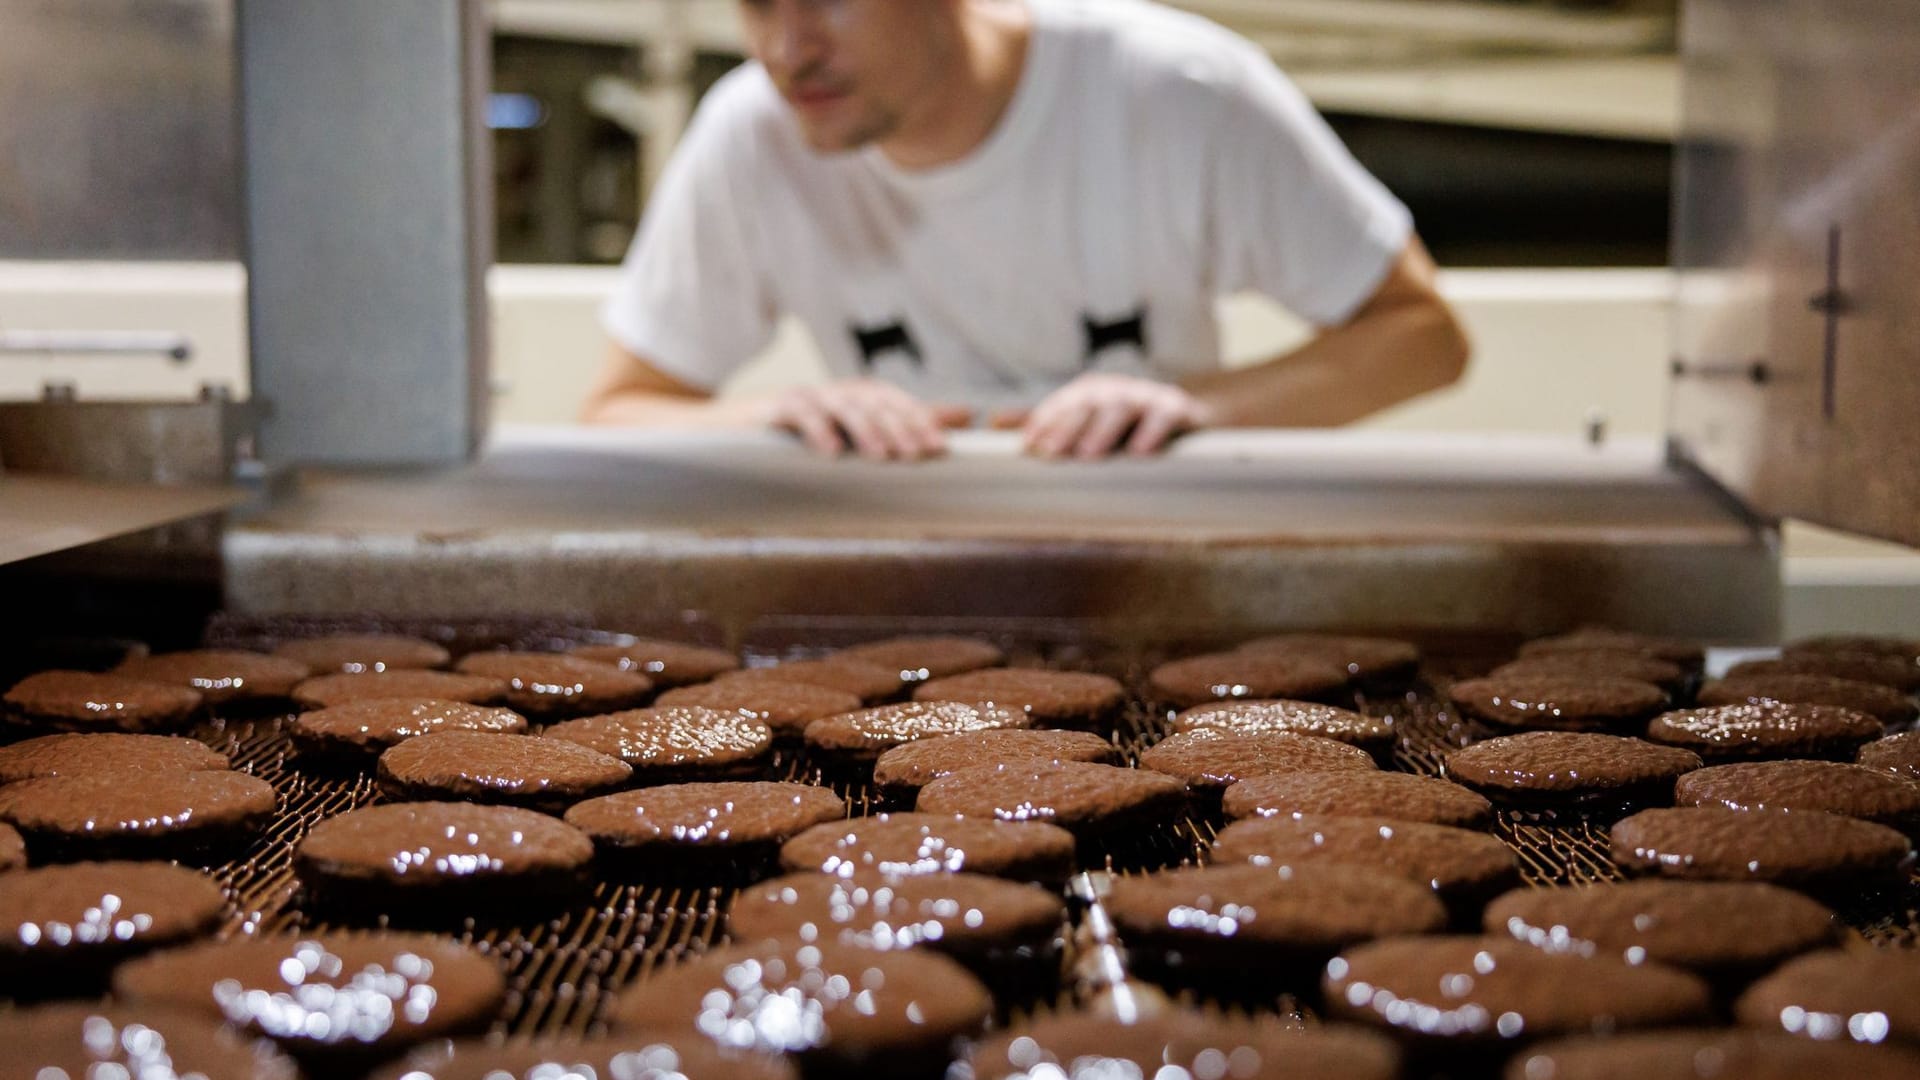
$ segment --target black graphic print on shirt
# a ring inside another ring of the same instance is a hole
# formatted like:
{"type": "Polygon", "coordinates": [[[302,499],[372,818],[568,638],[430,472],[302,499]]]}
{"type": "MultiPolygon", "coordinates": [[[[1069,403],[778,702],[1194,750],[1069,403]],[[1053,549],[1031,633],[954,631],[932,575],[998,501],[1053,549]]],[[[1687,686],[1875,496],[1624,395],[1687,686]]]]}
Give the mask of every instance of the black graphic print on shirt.
{"type": "Polygon", "coordinates": [[[925,361],[924,355],[903,321],[898,321],[874,327],[849,326],[861,355],[861,363],[864,370],[871,374],[879,358],[893,352],[901,353],[916,365],[924,367],[925,361]]]}
{"type": "Polygon", "coordinates": [[[1081,320],[1085,335],[1084,366],[1091,366],[1109,349],[1132,347],[1143,356],[1147,353],[1147,307],[1143,304],[1131,314],[1118,320],[1106,322],[1098,321],[1090,314],[1083,314],[1081,320]]]}

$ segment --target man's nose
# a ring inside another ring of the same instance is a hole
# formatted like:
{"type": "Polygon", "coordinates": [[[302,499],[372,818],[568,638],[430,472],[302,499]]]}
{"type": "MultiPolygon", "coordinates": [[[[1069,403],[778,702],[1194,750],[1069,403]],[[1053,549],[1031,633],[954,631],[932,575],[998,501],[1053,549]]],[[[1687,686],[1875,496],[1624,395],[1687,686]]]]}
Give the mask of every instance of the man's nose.
{"type": "Polygon", "coordinates": [[[811,0],[777,0],[770,7],[763,33],[763,63],[782,73],[796,73],[818,63],[826,54],[826,44],[819,13],[811,0]]]}

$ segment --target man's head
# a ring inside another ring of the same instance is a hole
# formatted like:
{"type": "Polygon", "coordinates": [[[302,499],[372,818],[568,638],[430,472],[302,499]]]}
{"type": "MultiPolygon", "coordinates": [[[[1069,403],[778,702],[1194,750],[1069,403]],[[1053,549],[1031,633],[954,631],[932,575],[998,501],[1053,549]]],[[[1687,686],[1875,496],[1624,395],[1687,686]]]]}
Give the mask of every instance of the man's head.
{"type": "Polygon", "coordinates": [[[740,0],[749,51],[760,61],[793,111],[807,140],[819,152],[843,152],[886,139],[936,99],[955,77],[963,52],[960,8],[967,0],[740,0]]]}

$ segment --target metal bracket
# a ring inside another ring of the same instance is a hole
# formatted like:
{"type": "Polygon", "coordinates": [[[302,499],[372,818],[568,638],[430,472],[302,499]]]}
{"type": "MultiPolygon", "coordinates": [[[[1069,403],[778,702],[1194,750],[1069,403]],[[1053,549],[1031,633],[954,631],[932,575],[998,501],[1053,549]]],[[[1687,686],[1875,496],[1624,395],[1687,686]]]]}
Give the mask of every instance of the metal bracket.
{"type": "Polygon", "coordinates": [[[1822,356],[1822,415],[1829,420],[1835,419],[1839,320],[1853,309],[1851,297],[1840,288],[1841,228],[1836,224],[1829,227],[1826,266],[1826,288],[1808,299],[1809,309],[1824,316],[1822,356]]]}

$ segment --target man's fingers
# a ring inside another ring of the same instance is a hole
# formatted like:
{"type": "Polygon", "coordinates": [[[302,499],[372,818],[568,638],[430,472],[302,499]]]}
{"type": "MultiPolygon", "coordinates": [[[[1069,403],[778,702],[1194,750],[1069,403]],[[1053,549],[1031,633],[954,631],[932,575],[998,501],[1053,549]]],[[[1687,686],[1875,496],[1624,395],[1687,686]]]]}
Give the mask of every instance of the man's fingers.
{"type": "Polygon", "coordinates": [[[1090,420],[1083,429],[1073,447],[1074,454],[1081,459],[1096,459],[1104,457],[1119,447],[1129,428],[1138,416],[1139,410],[1130,403],[1119,401],[1108,401],[1092,412],[1090,420]]]}
{"type": "Polygon", "coordinates": [[[803,399],[790,402],[781,409],[775,420],[777,426],[796,433],[810,450],[824,456],[839,456],[846,448],[846,443],[830,416],[817,402],[803,399]]]}
{"type": "Polygon", "coordinates": [[[1023,428],[1033,414],[1032,410],[1016,409],[995,411],[989,418],[989,426],[996,431],[1017,430],[1023,428]]]}
{"type": "Polygon", "coordinates": [[[1156,453],[1163,449],[1174,435],[1188,426],[1188,420],[1183,411],[1176,408],[1160,407],[1148,410],[1136,425],[1126,445],[1126,451],[1131,454],[1144,456],[1156,453]]]}
{"type": "Polygon", "coordinates": [[[886,460],[890,457],[889,442],[873,416],[857,404],[838,401],[831,406],[834,420],[847,435],[856,451],[861,457],[873,460],[886,460]]]}
{"type": "Polygon", "coordinates": [[[1044,457],[1058,457],[1066,455],[1093,417],[1095,412],[1090,405],[1076,404],[1051,411],[1046,417],[1035,417],[1040,426],[1032,430],[1028,442],[1032,452],[1044,457]]]}
{"type": "Polygon", "coordinates": [[[928,418],[916,415],[918,410],[895,408],[881,408],[871,415],[886,444],[889,457],[906,460],[920,459],[933,451],[927,441],[938,437],[928,418]]]}

